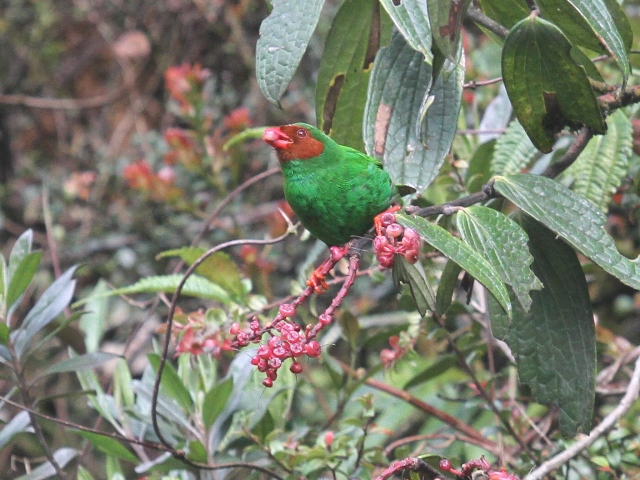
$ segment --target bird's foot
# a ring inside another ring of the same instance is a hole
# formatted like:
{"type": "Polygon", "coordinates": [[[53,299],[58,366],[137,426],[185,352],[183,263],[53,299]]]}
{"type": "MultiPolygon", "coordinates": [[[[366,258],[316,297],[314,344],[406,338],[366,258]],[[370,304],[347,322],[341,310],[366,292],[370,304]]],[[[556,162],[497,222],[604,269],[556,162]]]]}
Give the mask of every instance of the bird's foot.
{"type": "Polygon", "coordinates": [[[329,272],[337,263],[341,259],[347,254],[351,247],[351,242],[339,247],[335,246],[330,247],[330,257],[314,270],[307,282],[307,286],[312,287],[316,293],[322,293],[329,288],[326,280],[326,276],[329,272]]]}
{"type": "Polygon", "coordinates": [[[393,223],[395,223],[395,217],[394,213],[401,209],[401,205],[393,205],[383,212],[379,214],[374,217],[374,226],[377,236],[384,235],[384,228],[393,223]]]}

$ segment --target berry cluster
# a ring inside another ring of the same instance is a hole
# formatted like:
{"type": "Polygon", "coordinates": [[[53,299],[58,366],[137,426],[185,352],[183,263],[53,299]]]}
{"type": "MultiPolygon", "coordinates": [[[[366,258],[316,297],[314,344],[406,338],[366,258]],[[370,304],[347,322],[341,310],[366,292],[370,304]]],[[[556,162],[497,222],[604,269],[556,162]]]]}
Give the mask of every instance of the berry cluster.
{"type": "Polygon", "coordinates": [[[478,470],[482,472],[487,479],[492,480],[521,480],[515,475],[508,473],[504,467],[500,468],[500,470],[494,470],[484,457],[472,460],[462,465],[461,470],[454,469],[449,459],[442,459],[439,464],[440,470],[451,473],[459,477],[468,478],[474,477],[473,473],[478,470]]]}
{"type": "Polygon", "coordinates": [[[292,373],[297,374],[302,373],[302,365],[298,362],[298,358],[305,355],[311,358],[319,357],[321,350],[320,344],[314,340],[321,328],[334,321],[332,315],[324,313],[319,316],[318,323],[314,326],[309,325],[303,330],[301,326],[289,320],[295,313],[295,306],[291,304],[282,304],[274,320],[263,327],[255,316],[249,323],[249,331],[242,331],[238,323],[231,325],[230,333],[236,337],[233,346],[237,348],[246,346],[252,343],[260,343],[265,334],[271,335],[267,342],[260,345],[250,362],[261,372],[266,374],[266,378],[262,382],[265,387],[272,387],[273,383],[277,378],[277,372],[282,366],[286,359],[293,359],[289,368],[292,373]]]}
{"type": "Polygon", "coordinates": [[[413,264],[417,262],[420,245],[420,237],[416,231],[409,227],[405,228],[396,222],[396,215],[392,212],[384,212],[376,218],[376,229],[377,235],[374,239],[373,245],[375,254],[381,266],[385,268],[391,268],[394,263],[396,254],[404,256],[407,261],[413,264]]]}

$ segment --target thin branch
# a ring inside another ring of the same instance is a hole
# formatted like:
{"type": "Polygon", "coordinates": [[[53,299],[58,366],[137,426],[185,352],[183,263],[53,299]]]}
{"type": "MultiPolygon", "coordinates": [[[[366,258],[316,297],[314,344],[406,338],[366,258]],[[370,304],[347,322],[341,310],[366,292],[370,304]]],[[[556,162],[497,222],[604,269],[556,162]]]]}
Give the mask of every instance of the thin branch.
{"type": "Polygon", "coordinates": [[[549,166],[541,175],[550,178],[555,178],[572,164],[573,164],[578,157],[586,147],[589,141],[593,136],[593,132],[590,128],[585,126],[580,131],[575,140],[562,157],[557,161],[549,166]]]}
{"type": "MultiPolygon", "coordinates": [[[[440,420],[454,429],[466,435],[477,442],[479,446],[494,454],[498,455],[500,448],[497,444],[486,438],[478,431],[461,420],[448,414],[445,412],[413,396],[407,391],[399,389],[379,380],[373,378],[369,378],[364,382],[369,386],[403,400],[430,415],[440,420]]],[[[355,378],[360,378],[359,374],[344,363],[339,362],[340,367],[351,376],[355,378]]]]}
{"type": "Polygon", "coordinates": [[[86,426],[47,415],[25,405],[15,402],[4,396],[0,395],[0,401],[4,402],[38,417],[69,428],[84,431],[111,438],[131,444],[139,445],[151,449],[161,451],[171,452],[174,450],[159,443],[145,441],[130,437],[128,437],[115,433],[98,430],[94,428],[86,426]]]}
{"type": "Polygon", "coordinates": [[[276,238],[267,240],[250,240],[242,239],[225,242],[210,249],[198,258],[186,271],[173,294],[167,315],[165,339],[153,390],[151,412],[152,424],[156,435],[162,444],[171,449],[172,455],[177,459],[188,465],[201,469],[213,470],[229,468],[246,468],[262,472],[276,479],[283,480],[280,476],[266,468],[244,462],[234,462],[212,465],[192,461],[188,459],[183,451],[175,450],[162,433],[159,424],[157,410],[162,373],[167,360],[170,343],[173,320],[178,300],[182,290],[188,278],[208,257],[217,252],[230,247],[241,245],[270,245],[280,242],[291,233],[288,231],[276,238]]]}
{"type": "Polygon", "coordinates": [[[474,21],[474,22],[487,29],[501,38],[505,39],[509,32],[509,30],[503,26],[483,14],[481,10],[475,7],[469,7],[467,11],[467,17],[474,21]]]}
{"type": "Polygon", "coordinates": [[[590,446],[601,437],[623,416],[627,413],[638,397],[640,389],[640,356],[636,361],[635,367],[626,393],[614,410],[605,417],[590,433],[559,454],[546,461],[537,468],[525,476],[523,480],[540,480],[544,478],[551,472],[567,462],[571,459],[590,446]]]}
{"type": "Polygon", "coordinates": [[[119,98],[124,94],[123,90],[119,89],[105,94],[86,98],[74,99],[62,99],[35,97],[24,95],[20,95],[0,94],[0,104],[20,106],[35,108],[61,110],[76,110],[80,109],[101,107],[113,102],[119,98]]]}

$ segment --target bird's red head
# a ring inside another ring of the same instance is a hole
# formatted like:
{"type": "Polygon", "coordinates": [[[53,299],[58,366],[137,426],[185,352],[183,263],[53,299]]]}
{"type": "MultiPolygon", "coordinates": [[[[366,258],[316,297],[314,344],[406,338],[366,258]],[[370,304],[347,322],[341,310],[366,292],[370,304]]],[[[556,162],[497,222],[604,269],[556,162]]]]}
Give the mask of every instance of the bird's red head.
{"type": "Polygon", "coordinates": [[[324,144],[320,141],[314,138],[308,129],[299,125],[291,124],[278,127],[271,127],[266,129],[263,134],[263,140],[276,149],[277,156],[281,162],[296,159],[308,159],[321,155],[324,149],[324,144]]]}

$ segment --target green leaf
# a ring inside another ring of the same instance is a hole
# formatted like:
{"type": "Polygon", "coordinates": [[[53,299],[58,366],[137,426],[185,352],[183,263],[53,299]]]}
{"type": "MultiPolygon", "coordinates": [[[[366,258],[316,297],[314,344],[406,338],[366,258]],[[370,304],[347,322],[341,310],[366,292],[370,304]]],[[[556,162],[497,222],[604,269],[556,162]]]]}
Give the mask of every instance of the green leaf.
{"type": "Polygon", "coordinates": [[[102,453],[113,456],[132,463],[138,463],[139,459],[135,455],[116,439],[91,432],[80,430],[75,430],[73,431],[87,440],[102,453]]]}
{"type": "Polygon", "coordinates": [[[497,140],[491,167],[492,171],[495,175],[508,175],[518,173],[529,165],[532,160],[538,155],[538,151],[531,141],[520,123],[517,119],[512,121],[507,129],[497,140]]]}
{"type": "Polygon", "coordinates": [[[26,256],[31,252],[33,237],[33,232],[29,229],[19,236],[12,248],[9,258],[8,272],[6,278],[7,285],[10,283],[11,279],[24,258],[26,256]]]}
{"type": "Polygon", "coordinates": [[[457,49],[462,47],[459,42],[463,16],[464,16],[471,0],[432,0],[428,2],[428,13],[434,40],[438,49],[443,56],[453,59],[459,56],[457,49]]]}
{"type": "Polygon", "coordinates": [[[466,189],[470,194],[481,190],[482,186],[488,181],[491,176],[491,170],[490,165],[493,157],[496,144],[496,140],[490,140],[479,145],[469,163],[465,178],[466,189]]]}
{"type": "Polygon", "coordinates": [[[134,406],[135,402],[135,396],[131,385],[132,383],[132,377],[129,368],[125,359],[121,359],[116,362],[116,366],[113,379],[113,397],[117,404],[129,408],[134,406]]]}
{"type": "Polygon", "coordinates": [[[619,4],[614,0],[539,0],[535,2],[543,16],[558,26],[572,42],[595,51],[605,51],[615,58],[623,74],[623,84],[625,84],[630,73],[630,66],[627,51],[631,48],[632,38],[632,31],[629,22],[619,4]]]}
{"type": "Polygon", "coordinates": [[[383,161],[394,183],[413,187],[419,192],[423,191],[437,175],[455,135],[462,90],[463,66],[447,61],[439,78],[431,89],[431,67],[423,61],[422,55],[412,49],[399,34],[395,34],[389,46],[380,50],[377,55],[370,81],[365,112],[364,140],[367,154],[383,161]]]}
{"type": "Polygon", "coordinates": [[[431,50],[432,44],[432,39],[427,2],[400,1],[388,0],[380,0],[380,2],[391,18],[397,28],[411,48],[422,54],[426,63],[431,64],[433,59],[431,50]]]}
{"type": "Polygon", "coordinates": [[[268,17],[262,23],[259,31],[260,35],[256,47],[256,74],[259,85],[264,95],[270,102],[279,105],[280,99],[286,90],[300,62],[319,19],[324,0],[310,0],[302,2],[295,0],[273,0],[273,9],[268,17]]]}
{"type": "Polygon", "coordinates": [[[593,137],[575,162],[564,172],[563,177],[574,178],[572,187],[574,191],[594,204],[604,213],[606,213],[611,199],[627,173],[632,153],[633,129],[630,120],[622,111],[618,110],[608,118],[608,132],[603,136],[593,137]]]}
{"type": "Polygon", "coordinates": [[[94,352],[98,350],[104,332],[104,328],[105,321],[108,317],[108,305],[109,301],[106,297],[109,293],[108,286],[106,282],[101,278],[88,296],[85,308],[79,321],[79,327],[84,333],[84,342],[88,352],[94,352]]]}
{"type": "Polygon", "coordinates": [[[340,144],[352,147],[360,151],[364,149],[362,134],[362,127],[368,83],[375,56],[380,47],[388,44],[391,37],[392,24],[385,12],[381,10],[378,0],[346,0],[341,7],[334,19],[327,37],[318,73],[316,88],[316,116],[318,120],[318,127],[340,144]]]}
{"type": "Polygon", "coordinates": [[[86,369],[92,369],[98,367],[111,360],[123,357],[114,353],[104,352],[94,352],[74,357],[55,363],[42,372],[39,377],[56,373],[74,372],[86,369]]]}
{"type": "Polygon", "coordinates": [[[482,10],[487,16],[510,29],[512,27],[521,20],[525,18],[530,14],[530,10],[527,6],[526,2],[521,0],[479,0],[482,10]]]}
{"type": "MultiPolygon", "coordinates": [[[[17,478],[16,480],[44,480],[56,476],[56,471],[52,464],[48,461],[35,468],[32,468],[30,472],[17,478]]],[[[78,450],[71,448],[60,448],[52,454],[56,462],[61,468],[65,468],[68,463],[79,454],[78,450]]]]}
{"type": "MultiPolygon", "coordinates": [[[[196,273],[210,281],[220,286],[236,298],[240,298],[244,296],[244,288],[242,282],[242,277],[236,263],[232,260],[230,256],[224,252],[216,252],[205,259],[196,269],[196,273]]],[[[205,249],[196,247],[182,247],[184,248],[166,251],[157,256],[160,258],[178,256],[190,266],[207,251],[205,249]]]]}
{"type": "Polygon", "coordinates": [[[14,343],[16,355],[21,358],[32,339],[38,332],[56,318],[69,304],[72,298],[74,291],[76,282],[72,278],[77,267],[74,266],[66,271],[45,290],[36,303],[27,314],[22,325],[17,329],[11,333],[11,339],[14,343]]]}
{"type": "Polygon", "coordinates": [[[42,255],[41,251],[29,253],[23,256],[19,264],[11,277],[6,299],[6,308],[10,310],[14,303],[22,295],[33,278],[39,266],[42,255]]]}
{"type": "MultiPolygon", "coordinates": [[[[169,362],[165,362],[164,367],[162,372],[161,387],[162,392],[170,398],[174,400],[183,408],[185,412],[190,412],[193,405],[192,399],[187,389],[178,375],[173,365],[169,362]]],[[[157,373],[160,363],[160,357],[156,354],[148,354],[148,360],[152,367],[157,373]]]]}
{"type": "Polygon", "coordinates": [[[452,260],[448,260],[441,275],[436,298],[437,314],[444,315],[451,305],[454,292],[458,281],[458,277],[461,270],[460,266],[452,260]]]}
{"type": "Polygon", "coordinates": [[[10,330],[8,326],[4,323],[0,323],[0,345],[7,345],[9,340],[10,330]]]}
{"type": "Polygon", "coordinates": [[[590,202],[557,182],[544,177],[528,174],[523,174],[504,177],[496,177],[494,186],[497,191],[524,211],[556,233],[606,271],[633,288],[640,291],[640,268],[637,260],[632,261],[622,255],[616,250],[613,240],[604,229],[606,218],[602,212],[590,202]]]}
{"type": "Polygon", "coordinates": [[[530,387],[536,402],[558,406],[560,412],[560,430],[566,436],[572,436],[581,431],[585,432],[589,430],[592,418],[595,394],[595,370],[596,366],[595,327],[587,285],[580,263],[574,251],[554,234],[531,219],[525,219],[523,226],[529,235],[531,251],[534,257],[534,272],[544,285],[543,290],[531,292],[533,303],[528,315],[518,308],[514,313],[509,334],[505,339],[516,358],[520,381],[530,387]]]}
{"type": "Polygon", "coordinates": [[[543,152],[549,152],[555,141],[555,134],[567,126],[574,128],[583,124],[591,127],[594,133],[600,134],[606,132],[606,125],[596,98],[584,69],[576,63],[570,53],[572,46],[559,28],[532,13],[529,17],[516,24],[506,38],[502,56],[502,69],[504,83],[514,108],[517,117],[535,146],[543,152]]]}
{"type": "Polygon", "coordinates": [[[13,438],[17,434],[25,432],[33,432],[33,428],[31,427],[29,415],[27,411],[21,411],[11,418],[0,431],[0,450],[2,450],[13,438]]]}
{"type": "Polygon", "coordinates": [[[398,222],[405,227],[411,227],[415,229],[424,241],[431,245],[455,262],[488,289],[496,298],[509,315],[511,315],[511,305],[506,287],[499,277],[498,273],[491,264],[470,247],[443,228],[428,221],[423,218],[397,214],[396,217],[398,222]]]}
{"type": "Polygon", "coordinates": [[[420,315],[425,316],[429,310],[436,311],[436,303],[435,294],[428,281],[423,267],[421,263],[411,264],[403,257],[398,255],[395,259],[393,270],[393,280],[395,285],[398,286],[402,283],[408,284],[420,315]]]}
{"type": "Polygon", "coordinates": [[[206,393],[203,404],[203,409],[202,413],[203,417],[203,422],[207,430],[210,428],[223,410],[227,404],[227,401],[233,390],[233,378],[229,377],[215,385],[206,393]]]}
{"type": "Polygon", "coordinates": [[[360,332],[360,327],[359,322],[357,317],[347,310],[342,310],[341,314],[338,318],[338,323],[339,323],[342,334],[354,350],[357,346],[357,342],[360,332]]]}
{"type": "MultiPolygon", "coordinates": [[[[457,353],[439,354],[434,362],[427,368],[419,372],[418,372],[402,387],[403,391],[431,380],[455,367],[459,364],[459,358],[457,353]]],[[[477,352],[485,347],[477,343],[475,343],[461,350],[461,352],[465,357],[473,352],[477,352]]]]}
{"type": "Polygon", "coordinates": [[[489,261],[499,274],[502,281],[511,286],[524,310],[528,311],[531,305],[530,290],[540,290],[543,286],[530,269],[533,259],[527,248],[528,237],[518,224],[498,211],[482,206],[472,206],[457,213],[456,222],[462,238],[485,258],[489,261]]]}
{"type": "MultiPolygon", "coordinates": [[[[129,286],[123,287],[86,298],[74,304],[75,307],[94,299],[117,295],[128,295],[142,293],[173,293],[176,289],[182,280],[183,274],[171,274],[169,275],[163,275],[146,277],[129,286]]],[[[196,274],[192,274],[186,281],[181,291],[181,295],[191,296],[199,298],[215,300],[225,304],[229,303],[230,299],[227,292],[218,285],[196,274]]]]}

